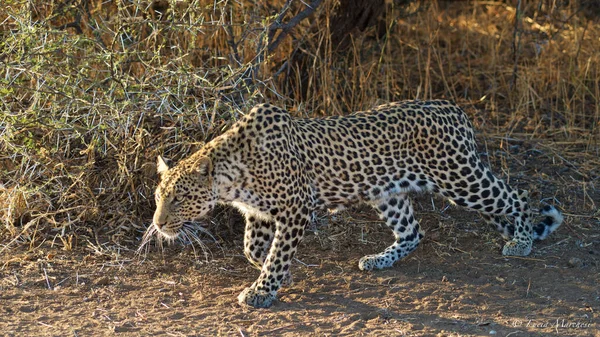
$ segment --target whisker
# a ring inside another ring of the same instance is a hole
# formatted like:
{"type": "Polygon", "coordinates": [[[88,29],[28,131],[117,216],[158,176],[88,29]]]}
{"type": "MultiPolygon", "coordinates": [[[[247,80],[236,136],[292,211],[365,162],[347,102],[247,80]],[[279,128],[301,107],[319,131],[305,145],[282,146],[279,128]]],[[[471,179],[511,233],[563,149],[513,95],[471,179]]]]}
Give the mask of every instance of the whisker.
{"type": "Polygon", "coordinates": [[[161,234],[157,228],[157,227],[152,224],[147,228],[142,237],[141,242],[136,252],[137,255],[147,255],[150,249],[151,242],[154,241],[156,248],[157,246],[164,255],[164,244],[165,242],[169,245],[174,244],[176,240],[180,242],[184,245],[191,244],[195,259],[199,258],[199,252],[196,248],[196,244],[201,249],[206,262],[214,258],[212,251],[206,244],[200,236],[205,236],[213,242],[223,251],[223,249],[214,235],[208,230],[202,226],[191,223],[185,223],[181,226],[178,237],[167,237],[161,234]]]}
{"type": "Polygon", "coordinates": [[[160,249],[161,253],[164,253],[164,248],[163,244],[164,238],[162,235],[156,235],[157,241],[157,245],[160,249]]]}
{"type": "MultiPolygon", "coordinates": [[[[197,228],[199,232],[200,232],[208,236],[217,246],[220,249],[222,254],[225,254],[223,247],[219,244],[219,242],[212,233],[209,232],[205,227],[199,226],[197,228]]],[[[212,251],[211,253],[211,259],[212,257],[212,251]]],[[[198,240],[200,240],[199,237],[198,240]]],[[[205,244],[203,243],[202,243],[203,245],[205,244]]]]}
{"type": "Polygon", "coordinates": [[[208,236],[212,241],[216,243],[217,241],[217,240],[208,230],[203,227],[199,226],[198,228],[197,226],[197,230],[208,236]]]}
{"type": "Polygon", "coordinates": [[[196,242],[202,250],[204,254],[206,262],[213,258],[212,252],[204,242],[199,237],[196,232],[197,231],[204,233],[210,237],[215,243],[216,241],[213,235],[204,228],[200,226],[196,226],[189,224],[185,224],[182,229],[188,234],[188,238],[190,238],[192,242],[192,246],[196,242]]]}
{"type": "Polygon", "coordinates": [[[198,257],[197,254],[192,237],[193,237],[193,233],[189,232],[188,228],[182,227],[181,233],[182,237],[184,237],[191,246],[194,254],[195,259],[199,258],[198,257]]]}
{"type": "Polygon", "coordinates": [[[140,245],[136,251],[136,254],[140,254],[145,250],[144,254],[147,254],[149,250],[149,245],[150,241],[154,238],[155,235],[157,230],[155,226],[151,224],[146,230],[142,238],[140,245]]]}
{"type": "Polygon", "coordinates": [[[184,228],[182,228],[179,233],[178,240],[182,245],[185,245],[191,243],[191,241],[187,233],[184,228]]]}
{"type": "Polygon", "coordinates": [[[208,260],[213,259],[213,255],[212,252],[204,242],[200,239],[196,233],[193,233],[193,237],[195,241],[199,244],[204,254],[205,260],[206,261],[210,261],[208,260]],[[210,254],[210,259],[209,257],[210,254]]]}
{"type": "Polygon", "coordinates": [[[203,243],[198,241],[198,238],[195,233],[192,232],[189,227],[185,227],[181,229],[183,230],[181,231],[185,232],[190,244],[191,245],[194,252],[195,259],[196,258],[198,258],[197,252],[195,248],[195,243],[198,243],[201,249],[204,251],[204,245],[203,243]]]}

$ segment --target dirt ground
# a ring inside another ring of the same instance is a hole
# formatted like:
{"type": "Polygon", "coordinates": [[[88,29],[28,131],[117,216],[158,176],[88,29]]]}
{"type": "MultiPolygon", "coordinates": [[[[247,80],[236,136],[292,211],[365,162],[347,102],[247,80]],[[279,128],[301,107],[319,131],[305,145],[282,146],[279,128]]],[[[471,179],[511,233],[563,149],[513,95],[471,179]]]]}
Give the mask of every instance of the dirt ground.
{"type": "Polygon", "coordinates": [[[475,214],[428,195],[416,197],[415,209],[426,232],[425,240],[414,253],[390,269],[371,272],[360,272],[356,264],[361,256],[381,251],[392,241],[391,234],[370,210],[359,208],[324,217],[316,230],[307,233],[294,264],[294,284],[280,291],[279,298],[271,308],[258,310],[238,307],[236,296],[259,275],[247,262],[242,253],[242,226],[211,228],[219,242],[206,241],[210,254],[206,259],[199,247],[176,245],[160,250],[153,248],[144,256],[135,256],[135,247],[119,247],[108,244],[79,242],[77,249],[65,251],[49,240],[37,247],[15,245],[8,254],[3,254],[0,269],[0,334],[10,336],[92,336],[112,335],[137,336],[387,336],[600,336],[600,229],[598,168],[586,167],[583,162],[534,143],[513,145],[508,152],[490,142],[491,167],[514,186],[529,189],[533,207],[540,207],[540,200],[559,206],[565,213],[565,224],[547,240],[535,243],[533,253],[525,258],[501,257],[503,240],[475,214]]]}

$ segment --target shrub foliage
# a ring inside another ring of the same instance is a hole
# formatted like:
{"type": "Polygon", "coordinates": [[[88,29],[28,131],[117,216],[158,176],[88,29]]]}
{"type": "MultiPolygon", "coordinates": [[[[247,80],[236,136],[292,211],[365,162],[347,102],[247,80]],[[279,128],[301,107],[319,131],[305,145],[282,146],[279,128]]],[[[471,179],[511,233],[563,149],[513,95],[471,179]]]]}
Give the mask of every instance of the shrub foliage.
{"type": "Polygon", "coordinates": [[[159,153],[174,160],[181,159],[218,134],[256,103],[265,100],[286,107],[299,117],[347,113],[389,101],[413,98],[450,98],[475,108],[479,127],[486,131],[532,138],[549,138],[579,142],[581,151],[598,151],[600,80],[600,28],[588,8],[576,2],[538,1],[499,2],[387,1],[357,2],[370,7],[368,17],[355,14],[368,12],[333,1],[213,1],[199,0],[121,1],[79,0],[41,1],[7,0],[0,16],[0,60],[3,66],[0,81],[0,230],[7,244],[53,239],[67,247],[99,232],[109,235],[112,242],[131,242],[149,223],[153,209],[153,191],[156,181],[154,160],[159,153]]]}

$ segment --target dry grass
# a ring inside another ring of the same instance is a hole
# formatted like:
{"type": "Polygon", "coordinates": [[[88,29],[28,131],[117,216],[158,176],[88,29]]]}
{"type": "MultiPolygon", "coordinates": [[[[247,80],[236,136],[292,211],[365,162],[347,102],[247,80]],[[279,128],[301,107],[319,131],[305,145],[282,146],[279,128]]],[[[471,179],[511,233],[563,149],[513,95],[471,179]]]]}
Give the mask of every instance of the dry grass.
{"type": "Polygon", "coordinates": [[[298,115],[342,114],[370,107],[378,103],[411,98],[450,98],[466,106],[480,130],[503,139],[535,140],[561,154],[566,164],[575,157],[590,181],[597,178],[600,117],[600,28],[595,17],[586,18],[575,3],[554,8],[555,1],[522,1],[520,8],[494,1],[451,2],[426,2],[400,8],[390,4],[380,24],[352,38],[349,49],[337,53],[331,44],[329,20],[335,9],[332,1],[322,2],[310,19],[303,21],[269,53],[269,27],[285,22],[307,7],[300,2],[292,2],[288,11],[283,13],[284,0],[261,6],[249,1],[182,1],[82,2],[74,1],[52,2],[9,0],[0,16],[0,60],[3,64],[0,88],[0,210],[2,247],[23,243],[35,246],[47,240],[68,249],[102,233],[112,242],[137,243],[153,212],[153,191],[156,181],[154,162],[158,153],[177,161],[220,132],[258,101],[270,101],[288,108],[298,115]]]}

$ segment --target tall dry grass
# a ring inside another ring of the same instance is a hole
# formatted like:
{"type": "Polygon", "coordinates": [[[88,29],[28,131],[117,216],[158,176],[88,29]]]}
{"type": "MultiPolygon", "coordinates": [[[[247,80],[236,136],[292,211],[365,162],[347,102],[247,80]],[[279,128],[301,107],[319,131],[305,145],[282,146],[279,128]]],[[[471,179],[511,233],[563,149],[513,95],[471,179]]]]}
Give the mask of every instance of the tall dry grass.
{"type": "Polygon", "coordinates": [[[557,1],[519,1],[519,7],[496,1],[447,2],[422,2],[400,7],[390,3],[378,26],[351,37],[349,47],[340,51],[330,42],[330,19],[336,10],[334,1],[322,1],[312,17],[301,21],[270,53],[269,46],[281,31],[267,29],[286,22],[306,8],[305,3],[276,1],[261,5],[248,1],[59,1],[55,2],[8,0],[1,15],[0,60],[3,64],[0,82],[0,207],[2,247],[25,243],[35,246],[48,239],[68,250],[83,241],[97,243],[97,233],[110,236],[108,242],[130,243],[137,240],[153,214],[153,191],[156,181],[154,161],[158,153],[177,161],[197,149],[201,142],[214,137],[257,102],[268,101],[287,107],[296,115],[311,116],[348,113],[388,101],[416,98],[450,98],[466,106],[481,130],[516,138],[545,139],[574,144],[577,152],[598,156],[600,113],[600,29],[596,17],[585,17],[575,1],[557,8],[557,1]]]}

